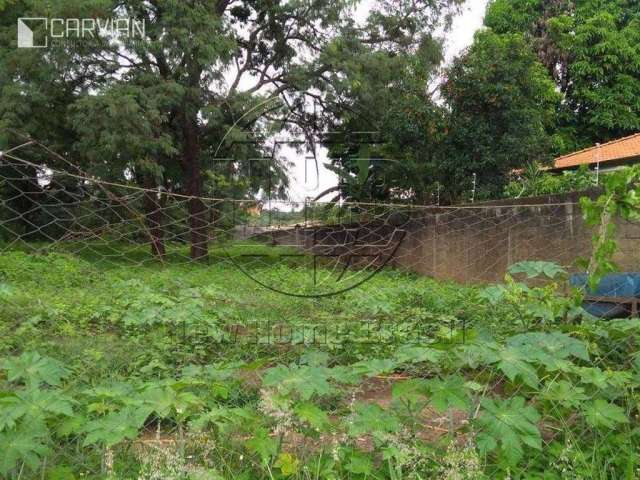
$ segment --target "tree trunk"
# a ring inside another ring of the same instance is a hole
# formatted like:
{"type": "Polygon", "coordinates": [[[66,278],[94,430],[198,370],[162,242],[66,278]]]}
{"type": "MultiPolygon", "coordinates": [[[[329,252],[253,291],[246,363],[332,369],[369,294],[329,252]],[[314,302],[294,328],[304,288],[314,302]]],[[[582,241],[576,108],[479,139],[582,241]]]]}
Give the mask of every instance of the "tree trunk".
{"type": "MultiPolygon", "coordinates": [[[[151,244],[151,251],[153,255],[162,258],[166,253],[164,241],[163,223],[162,218],[163,214],[161,201],[158,197],[156,192],[150,191],[145,191],[143,202],[143,206],[151,244]]],[[[153,177],[150,173],[145,173],[143,179],[144,188],[148,190],[156,190],[156,185],[153,177]]]]}
{"type": "Polygon", "coordinates": [[[208,259],[207,210],[201,198],[203,183],[200,159],[200,147],[198,135],[197,117],[189,118],[186,114],[183,119],[183,132],[184,138],[183,149],[183,166],[185,175],[186,191],[187,195],[191,197],[188,201],[188,211],[191,246],[191,259],[196,260],[208,259]]]}

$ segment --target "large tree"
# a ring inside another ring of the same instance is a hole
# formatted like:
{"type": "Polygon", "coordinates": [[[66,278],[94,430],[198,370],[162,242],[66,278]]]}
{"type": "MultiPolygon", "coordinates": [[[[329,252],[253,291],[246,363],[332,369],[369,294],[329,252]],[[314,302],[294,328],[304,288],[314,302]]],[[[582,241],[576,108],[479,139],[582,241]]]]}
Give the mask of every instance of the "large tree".
{"type": "MultiPolygon", "coordinates": [[[[124,179],[124,171],[134,172],[134,180],[151,190],[171,180],[174,189],[189,196],[189,217],[192,258],[198,259],[207,257],[208,215],[202,200],[206,173],[214,156],[230,155],[218,148],[223,139],[248,139],[242,132],[283,128],[323,129],[343,122],[323,119],[338,119],[340,112],[363,102],[355,92],[359,75],[367,76],[377,56],[388,66],[395,55],[408,53],[419,44],[425,33],[438,27],[449,6],[461,3],[457,0],[377,1],[366,23],[357,26],[351,14],[355,1],[303,0],[253,2],[249,0],[178,0],[55,2],[45,8],[37,2],[23,0],[4,5],[7,27],[3,30],[5,63],[10,72],[2,88],[14,90],[17,98],[49,81],[54,85],[50,98],[68,91],[71,97],[59,103],[67,108],[55,113],[55,121],[71,130],[64,152],[71,152],[84,168],[124,179]],[[9,28],[19,16],[46,16],[64,17],[131,17],[146,21],[145,37],[131,40],[62,43],[57,48],[17,52],[9,28]],[[305,106],[307,100],[313,98],[323,116],[313,114],[305,106]],[[277,102],[264,102],[267,97],[279,98],[277,102]],[[26,69],[30,61],[35,71],[26,69]]],[[[27,120],[19,117],[10,123],[21,129],[27,120]]],[[[41,138],[37,122],[28,132],[41,138]]],[[[11,110],[7,104],[0,111],[6,119],[11,110]]],[[[147,202],[149,211],[157,210],[152,202],[147,202]]],[[[256,142],[253,155],[262,147],[256,142]]]]}
{"type": "MultiPolygon", "coordinates": [[[[429,201],[430,188],[434,182],[434,159],[443,130],[444,109],[437,102],[437,80],[443,58],[443,42],[434,34],[438,29],[448,30],[450,17],[441,18],[425,12],[415,12],[412,16],[406,17],[407,25],[404,30],[391,29],[386,37],[392,39],[379,48],[366,41],[337,43],[334,48],[334,56],[340,59],[341,70],[332,73],[328,98],[339,99],[339,108],[332,112],[328,130],[336,132],[361,132],[353,135],[333,135],[326,140],[333,168],[341,179],[341,184],[322,194],[337,193],[340,198],[356,200],[380,200],[397,199],[425,202],[429,201]]],[[[368,29],[372,29],[380,15],[373,14],[368,29]]],[[[453,11],[460,2],[452,2],[453,11]]]]}
{"type": "Polygon", "coordinates": [[[552,150],[552,132],[559,97],[549,76],[520,34],[498,35],[488,30],[476,34],[473,44],[465,53],[456,59],[448,71],[443,90],[443,96],[450,110],[447,134],[438,170],[449,201],[468,199],[475,174],[476,186],[476,198],[493,196],[500,193],[510,170],[534,161],[547,161],[552,150]]]}
{"type": "Polygon", "coordinates": [[[423,48],[415,52],[390,55],[386,52],[373,52],[358,59],[366,67],[349,77],[349,83],[341,86],[343,95],[351,100],[349,106],[336,112],[330,131],[346,133],[332,135],[325,140],[332,162],[331,167],[338,175],[342,182],[331,191],[340,191],[340,198],[354,200],[386,200],[400,197],[423,203],[433,171],[429,169],[433,165],[432,157],[441,135],[444,112],[436,103],[429,84],[435,77],[441,58],[441,45],[432,39],[423,39],[423,48]]]}
{"type": "Polygon", "coordinates": [[[558,128],[563,138],[562,151],[569,151],[637,132],[640,127],[640,3],[634,0],[494,0],[489,6],[484,24],[499,34],[523,33],[529,44],[546,68],[564,97],[558,128]]]}

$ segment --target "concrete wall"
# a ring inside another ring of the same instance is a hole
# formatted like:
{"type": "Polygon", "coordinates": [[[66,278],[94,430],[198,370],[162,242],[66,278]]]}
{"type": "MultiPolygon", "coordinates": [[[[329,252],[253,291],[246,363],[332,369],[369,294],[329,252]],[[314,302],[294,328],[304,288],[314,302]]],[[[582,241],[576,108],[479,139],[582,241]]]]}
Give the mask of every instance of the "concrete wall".
{"type": "MultiPolygon", "coordinates": [[[[577,200],[581,194],[557,195],[452,207],[430,207],[399,209],[400,215],[380,216],[369,222],[329,227],[302,228],[280,232],[273,235],[273,243],[293,245],[319,255],[355,255],[350,262],[355,266],[366,264],[377,254],[377,261],[439,279],[445,279],[468,283],[498,281],[503,278],[509,264],[525,260],[543,260],[557,262],[571,271],[578,271],[575,262],[578,257],[588,258],[591,253],[592,228],[585,226],[577,200]]],[[[617,237],[620,249],[615,259],[622,271],[640,271],[640,225],[627,222],[618,222],[617,237]]]]}
{"type": "Polygon", "coordinates": [[[591,233],[584,225],[573,204],[558,206],[463,208],[422,217],[418,225],[410,225],[408,234],[394,257],[393,264],[398,267],[405,268],[440,279],[449,279],[461,282],[492,281],[501,280],[509,265],[524,260],[542,260],[553,261],[565,266],[570,266],[578,256],[589,257],[591,233]]]}

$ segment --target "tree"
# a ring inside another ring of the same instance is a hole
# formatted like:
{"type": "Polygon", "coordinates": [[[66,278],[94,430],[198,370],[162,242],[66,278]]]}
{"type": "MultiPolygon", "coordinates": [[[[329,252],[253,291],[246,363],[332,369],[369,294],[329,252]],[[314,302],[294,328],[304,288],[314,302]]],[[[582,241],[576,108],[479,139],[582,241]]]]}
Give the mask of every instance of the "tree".
{"type": "Polygon", "coordinates": [[[448,200],[469,200],[461,196],[471,190],[472,176],[476,176],[477,198],[494,196],[500,193],[510,170],[535,161],[544,162],[549,159],[552,148],[551,131],[554,124],[559,97],[549,76],[527,44],[521,34],[499,35],[488,30],[476,34],[472,46],[454,61],[447,73],[442,93],[449,109],[448,130],[439,167],[448,200]]]}
{"type": "Polygon", "coordinates": [[[562,135],[561,153],[628,135],[640,130],[640,4],[633,0],[588,0],[577,2],[566,0],[494,0],[488,9],[484,24],[498,34],[524,33],[529,44],[546,67],[564,98],[557,128],[562,135]]]}
{"type": "MultiPolygon", "coordinates": [[[[18,17],[36,17],[30,13],[36,2],[21,0],[6,2],[0,1],[0,151],[5,151],[26,143],[30,137],[36,136],[57,151],[68,153],[77,138],[67,117],[67,106],[75,101],[77,91],[90,72],[86,72],[82,75],[73,75],[73,60],[64,52],[53,50],[44,55],[43,49],[18,49],[16,41],[16,22],[18,17]],[[59,67],[64,64],[68,67],[69,81],[62,81],[59,67]]],[[[13,221],[10,228],[13,233],[32,240],[37,239],[40,191],[36,168],[27,165],[4,167],[0,160],[0,172],[6,177],[15,179],[1,186],[1,197],[6,200],[7,214],[13,221]]],[[[46,152],[32,147],[29,152],[30,160],[35,164],[43,163],[48,156],[46,152]]]]}
{"type": "Polygon", "coordinates": [[[333,135],[326,140],[333,169],[342,181],[334,190],[339,190],[342,199],[359,200],[387,200],[401,197],[405,200],[423,201],[430,173],[431,157],[441,131],[443,111],[435,102],[429,89],[429,83],[434,77],[441,59],[441,43],[430,39],[433,49],[429,56],[424,52],[391,55],[384,52],[375,52],[360,56],[358,60],[364,63],[358,75],[350,75],[350,85],[345,86],[344,97],[351,99],[349,107],[336,112],[331,131],[350,133],[333,135]]]}
{"type": "Polygon", "coordinates": [[[336,22],[339,13],[346,5],[342,2],[291,2],[287,4],[203,0],[190,2],[125,2],[119,6],[127,16],[144,19],[146,27],[144,41],[125,42],[125,50],[101,49],[88,56],[87,62],[98,64],[106,71],[111,71],[114,84],[135,85],[152,104],[163,104],[157,135],[152,138],[150,148],[157,148],[164,135],[171,140],[166,153],[177,152],[165,162],[154,162],[167,177],[179,165],[180,178],[173,184],[189,197],[188,204],[192,259],[202,259],[208,256],[208,227],[207,210],[202,200],[204,183],[203,149],[212,133],[223,131],[225,125],[232,125],[235,114],[250,101],[249,95],[268,85],[272,86],[275,94],[283,94],[298,80],[312,74],[310,63],[302,60],[302,52],[309,47],[320,47],[323,43],[323,31],[316,26],[316,21],[326,25],[336,22]],[[241,77],[246,74],[257,76],[255,84],[247,90],[239,91],[241,77]],[[225,85],[225,74],[234,63],[237,74],[229,86],[225,85]],[[244,106],[235,105],[239,96],[245,98],[244,106]]]}
{"type": "MultiPolygon", "coordinates": [[[[352,132],[352,135],[332,135],[326,143],[331,161],[331,168],[338,174],[342,183],[322,194],[338,193],[332,199],[369,200],[382,200],[397,199],[426,202],[433,182],[433,159],[441,136],[444,111],[436,102],[434,85],[442,59],[442,41],[434,35],[438,29],[448,30],[450,17],[433,13],[454,11],[459,2],[432,4],[432,10],[417,10],[395,17],[407,20],[406,29],[396,30],[392,22],[386,21],[380,23],[392,26],[386,34],[371,34],[372,38],[381,37],[387,38],[381,48],[373,48],[369,41],[344,42],[333,44],[332,53],[342,67],[332,73],[328,98],[343,100],[332,113],[328,128],[331,132],[352,132]]],[[[374,11],[365,30],[374,32],[382,13],[374,11]]]]}
{"type": "MultiPolygon", "coordinates": [[[[229,153],[218,148],[223,139],[242,140],[253,138],[251,132],[272,132],[279,129],[321,130],[329,123],[307,110],[306,99],[315,99],[322,113],[330,112],[333,119],[339,111],[362,100],[343,87],[359,69],[366,76],[367,61],[382,58],[390,59],[415,47],[416,32],[436,28],[449,6],[460,0],[379,1],[363,28],[349,16],[353,1],[301,0],[257,2],[248,0],[177,0],[121,1],[90,0],[85,2],[48,5],[47,16],[63,17],[128,17],[145,21],[144,38],[63,43],[45,51],[15,52],[15,43],[5,42],[4,54],[12,58],[5,63],[15,74],[6,81],[18,97],[41,84],[33,79],[47,79],[70,93],[65,111],[55,112],[62,125],[73,129],[65,138],[72,144],[64,152],[74,152],[86,171],[97,171],[123,181],[126,172],[133,172],[133,181],[152,190],[170,181],[173,189],[188,196],[191,255],[194,259],[207,258],[209,219],[202,197],[207,177],[215,181],[226,173],[221,167],[204,168],[215,157],[229,153]],[[47,67],[26,72],[23,67],[26,60],[47,67]],[[279,98],[278,102],[252,111],[268,97],[279,98]]],[[[18,16],[44,16],[42,4],[26,0],[11,6],[4,40],[18,16]]],[[[162,253],[156,219],[150,217],[156,206],[150,197],[145,205],[156,253],[162,253]]],[[[273,174],[282,181],[282,167],[262,166],[272,186],[282,191],[283,181],[271,183],[273,174]]],[[[258,154],[263,144],[258,141],[247,150],[258,154]]],[[[13,123],[23,126],[24,117],[13,123]]],[[[248,185],[257,186],[259,182],[249,180],[248,185]]]]}

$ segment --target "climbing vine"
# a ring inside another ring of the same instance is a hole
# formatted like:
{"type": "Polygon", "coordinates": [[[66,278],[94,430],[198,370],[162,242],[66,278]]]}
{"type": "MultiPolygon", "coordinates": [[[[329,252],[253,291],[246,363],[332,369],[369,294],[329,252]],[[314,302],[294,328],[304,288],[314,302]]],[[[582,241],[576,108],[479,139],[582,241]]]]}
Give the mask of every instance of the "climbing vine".
{"type": "Polygon", "coordinates": [[[590,279],[590,287],[595,287],[605,274],[618,270],[612,258],[619,247],[615,239],[616,227],[615,219],[620,219],[634,221],[640,221],[640,164],[612,172],[602,177],[603,193],[595,200],[585,197],[581,198],[581,205],[586,224],[597,228],[593,238],[593,249],[592,254],[587,264],[587,269],[590,279]]]}

